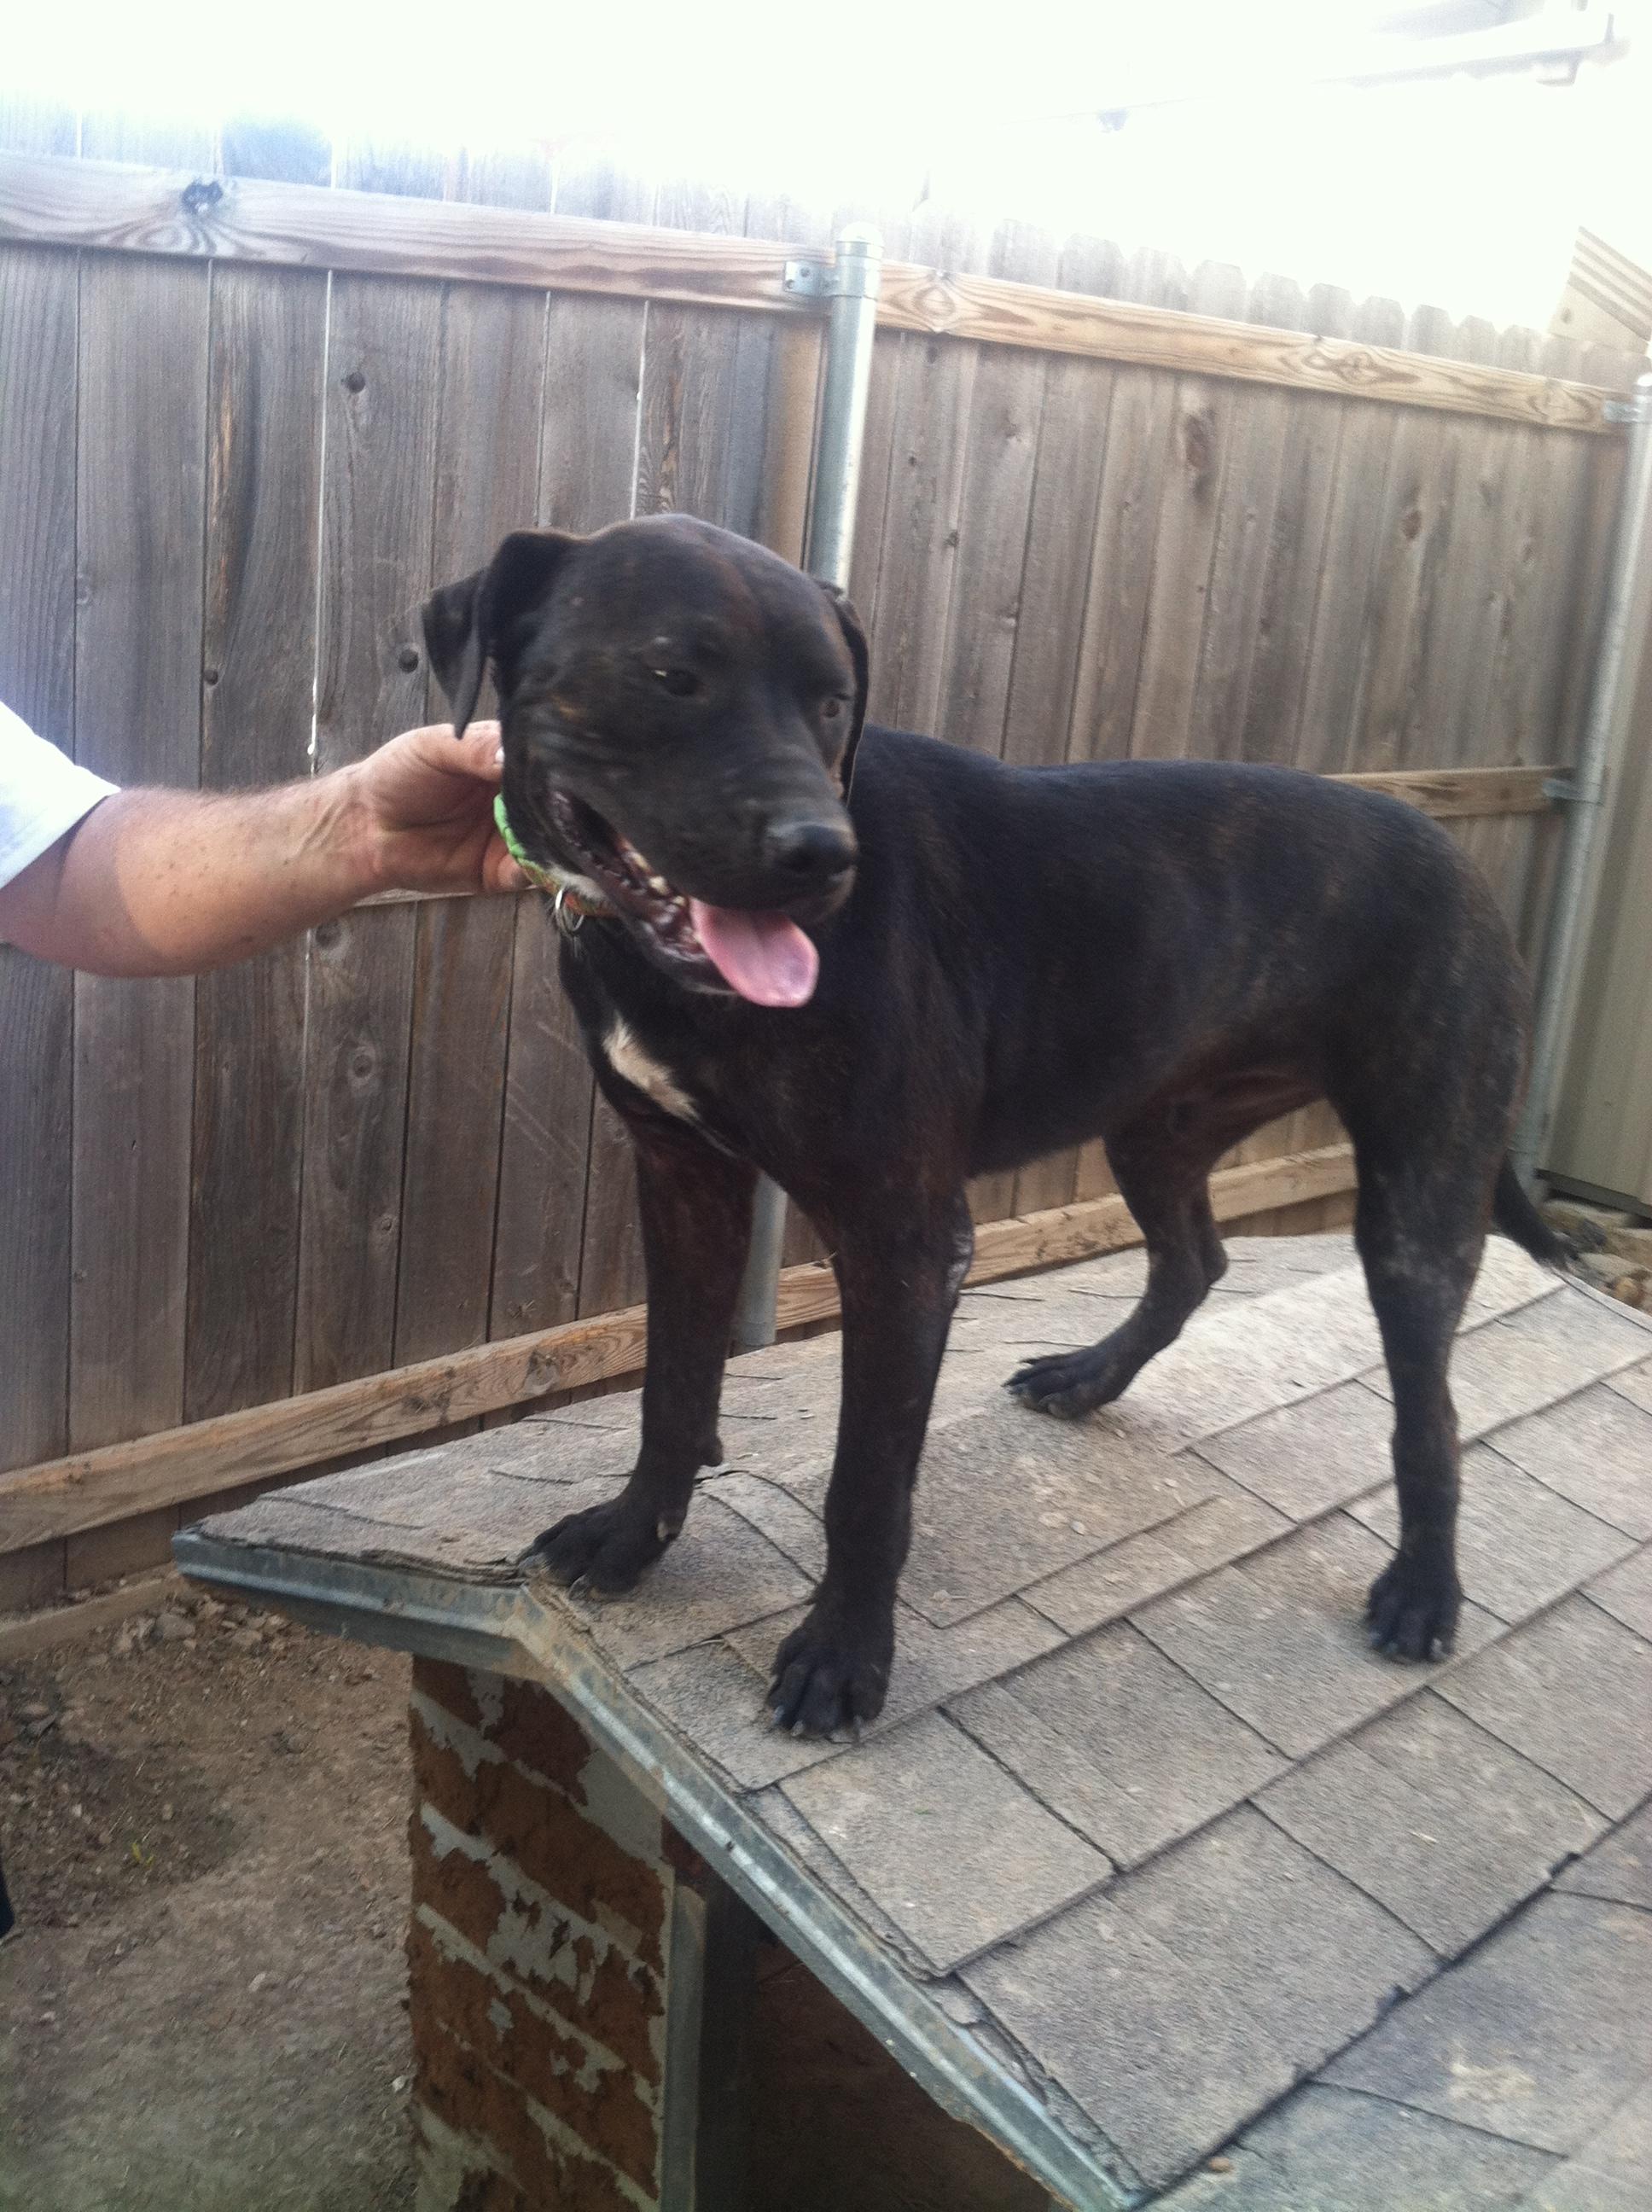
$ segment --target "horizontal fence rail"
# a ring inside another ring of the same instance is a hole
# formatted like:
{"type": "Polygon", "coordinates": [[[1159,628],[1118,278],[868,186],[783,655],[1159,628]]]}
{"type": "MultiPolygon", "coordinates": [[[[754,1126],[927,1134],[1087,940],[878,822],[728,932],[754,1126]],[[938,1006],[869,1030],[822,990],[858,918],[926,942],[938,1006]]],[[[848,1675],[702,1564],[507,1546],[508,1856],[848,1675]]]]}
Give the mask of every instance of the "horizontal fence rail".
{"type": "MultiPolygon", "coordinates": [[[[786,280],[798,250],[749,239],[690,234],[506,209],[79,161],[0,154],[0,239],[21,243],[548,289],[801,315],[818,313],[807,294],[786,280]]],[[[1611,391],[1582,383],[1301,332],[1263,330],[1223,319],[1079,296],[1054,288],[889,261],[878,317],[883,327],[1588,433],[1610,432],[1611,391]]]]}

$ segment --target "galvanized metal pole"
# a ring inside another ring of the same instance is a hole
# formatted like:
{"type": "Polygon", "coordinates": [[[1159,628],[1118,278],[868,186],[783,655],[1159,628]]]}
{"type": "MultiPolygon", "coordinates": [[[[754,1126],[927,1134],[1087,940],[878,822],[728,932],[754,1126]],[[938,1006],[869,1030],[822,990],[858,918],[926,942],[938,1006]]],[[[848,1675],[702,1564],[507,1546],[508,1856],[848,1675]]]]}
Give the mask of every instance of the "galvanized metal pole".
{"type": "MultiPolygon", "coordinates": [[[[787,286],[800,292],[817,291],[830,299],[823,384],[815,450],[805,538],[805,565],[811,574],[844,589],[848,580],[882,263],[882,243],[877,230],[856,224],[839,234],[832,268],[801,262],[787,266],[787,286]]],[[[779,1275],[785,1226],[786,1194],[764,1176],[756,1193],[750,1248],[736,1313],[733,1338],[738,1350],[755,1349],[774,1341],[779,1275]]]]}
{"type": "Polygon", "coordinates": [[[1529,1190],[1546,1161],[1584,955],[1582,925],[1595,873],[1605,804],[1629,737],[1641,659],[1652,629],[1652,373],[1639,379],[1631,398],[1619,404],[1631,428],[1630,451],[1615,528],[1614,545],[1588,715],[1575,775],[1558,793],[1566,808],[1552,915],[1539,980],[1527,1098],[1510,1152],[1521,1182],[1529,1190]]]}

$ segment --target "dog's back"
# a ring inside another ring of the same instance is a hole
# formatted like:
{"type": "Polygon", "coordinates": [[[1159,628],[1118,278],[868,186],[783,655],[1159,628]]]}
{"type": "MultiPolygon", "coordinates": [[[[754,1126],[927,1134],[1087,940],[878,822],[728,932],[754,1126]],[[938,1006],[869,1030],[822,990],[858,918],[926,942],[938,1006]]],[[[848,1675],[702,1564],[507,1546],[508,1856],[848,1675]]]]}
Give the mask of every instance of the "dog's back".
{"type": "Polygon", "coordinates": [[[1123,762],[1020,769],[923,738],[868,727],[850,804],[863,854],[857,896],[833,931],[847,937],[841,964],[827,939],[825,985],[839,965],[859,980],[877,970],[902,1002],[902,969],[944,969],[949,988],[980,1008],[986,1099],[978,1166],[1093,1136],[1176,1085],[1196,1086],[1242,1066],[1275,1072],[1285,1091],[1326,1091],[1353,1114],[1374,1085],[1395,1093],[1434,1085],[1441,1053],[1486,1057],[1489,1087],[1508,1096],[1518,1082],[1525,989],[1513,945],[1484,881],[1444,831],[1418,810],[1386,795],[1291,769],[1223,763],[1123,762]]]}

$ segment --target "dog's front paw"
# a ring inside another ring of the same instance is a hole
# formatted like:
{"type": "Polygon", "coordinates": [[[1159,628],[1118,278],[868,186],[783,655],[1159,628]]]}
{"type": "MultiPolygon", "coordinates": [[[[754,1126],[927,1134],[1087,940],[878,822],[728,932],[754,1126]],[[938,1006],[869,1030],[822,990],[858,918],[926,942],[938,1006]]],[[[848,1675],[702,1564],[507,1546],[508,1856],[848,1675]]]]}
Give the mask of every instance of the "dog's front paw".
{"type": "Polygon", "coordinates": [[[1449,1656],[1453,1647],[1461,1601],[1461,1591],[1450,1561],[1431,1561],[1398,1555],[1373,1583],[1368,1596],[1366,1618],[1370,1644],[1386,1656],[1409,1662],[1438,1661],[1449,1656]]]}
{"type": "Polygon", "coordinates": [[[842,1729],[856,1730],[875,1719],[884,1704],[893,1654],[893,1624],[853,1624],[829,1603],[817,1602],[806,1619],[783,1642],[777,1653],[768,1700],[774,1723],[800,1735],[829,1735],[842,1729]]]}
{"type": "Polygon", "coordinates": [[[559,1584],[614,1595],[632,1589],[642,1573],[663,1554],[676,1534],[629,1504],[626,1493],[566,1517],[537,1538],[524,1556],[524,1564],[543,1567],[559,1584]]]}

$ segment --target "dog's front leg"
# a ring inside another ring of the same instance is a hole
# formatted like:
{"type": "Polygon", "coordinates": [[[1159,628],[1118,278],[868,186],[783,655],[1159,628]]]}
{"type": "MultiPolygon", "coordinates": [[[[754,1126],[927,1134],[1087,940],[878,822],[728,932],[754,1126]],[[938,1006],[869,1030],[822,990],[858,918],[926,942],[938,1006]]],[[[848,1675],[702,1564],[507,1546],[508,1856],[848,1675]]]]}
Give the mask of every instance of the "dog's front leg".
{"type": "Polygon", "coordinates": [[[800,1733],[826,1733],[873,1720],[884,1703],[894,1648],[896,1586],[909,1546],[913,1494],[937,1377],[953,1312],[973,1253],[973,1230],[962,1193],[914,1224],[857,1224],[837,1232],[835,1262],[843,1308],[842,1389],[836,1452],[825,1504],[827,1565],[807,1618],[781,1644],[775,1662],[769,1701],[776,1723],[800,1733]]]}
{"type": "Polygon", "coordinates": [[[560,1581],[611,1594],[628,1589],[677,1535],[686,1516],[696,1473],[723,1456],[717,1431],[719,1400],[738,1292],[749,1243],[755,1172],[747,1164],[714,1151],[689,1132],[629,1116],[635,1148],[647,1288],[647,1353],[639,1458],[626,1487],[615,1499],[563,1519],[538,1539],[530,1551],[560,1581]]]}

